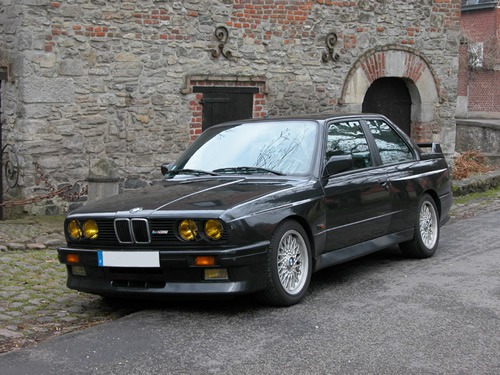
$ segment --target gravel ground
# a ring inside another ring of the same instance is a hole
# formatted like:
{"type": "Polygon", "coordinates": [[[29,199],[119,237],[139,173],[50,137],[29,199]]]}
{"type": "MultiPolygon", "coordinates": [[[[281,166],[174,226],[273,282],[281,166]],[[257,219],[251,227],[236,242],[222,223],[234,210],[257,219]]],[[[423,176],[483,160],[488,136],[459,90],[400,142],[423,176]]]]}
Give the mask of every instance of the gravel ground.
{"type": "MultiPolygon", "coordinates": [[[[140,309],[137,304],[104,299],[100,297],[73,291],[66,288],[66,268],[58,262],[56,248],[64,243],[64,237],[62,232],[63,217],[39,217],[20,220],[8,220],[0,223],[0,302],[0,353],[11,351],[17,348],[27,346],[50,337],[77,330],[123,316],[140,309]]],[[[496,210],[500,210],[500,188],[483,193],[477,193],[455,198],[450,215],[452,220],[458,220],[496,210]]]]}

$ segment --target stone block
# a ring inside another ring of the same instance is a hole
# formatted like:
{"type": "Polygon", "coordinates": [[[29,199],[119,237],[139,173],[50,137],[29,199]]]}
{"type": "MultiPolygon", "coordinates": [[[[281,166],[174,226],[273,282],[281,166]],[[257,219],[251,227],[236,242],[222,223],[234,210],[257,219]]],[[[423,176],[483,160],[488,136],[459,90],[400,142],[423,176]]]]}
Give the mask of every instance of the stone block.
{"type": "Polygon", "coordinates": [[[50,78],[32,77],[30,80],[26,79],[22,81],[21,92],[21,100],[27,103],[70,103],[74,101],[74,94],[75,90],[73,82],[70,78],[50,78]]]}
{"type": "Polygon", "coordinates": [[[82,60],[70,59],[66,60],[64,60],[59,63],[59,75],[66,76],[81,76],[85,73],[84,69],[84,65],[82,60]]]}

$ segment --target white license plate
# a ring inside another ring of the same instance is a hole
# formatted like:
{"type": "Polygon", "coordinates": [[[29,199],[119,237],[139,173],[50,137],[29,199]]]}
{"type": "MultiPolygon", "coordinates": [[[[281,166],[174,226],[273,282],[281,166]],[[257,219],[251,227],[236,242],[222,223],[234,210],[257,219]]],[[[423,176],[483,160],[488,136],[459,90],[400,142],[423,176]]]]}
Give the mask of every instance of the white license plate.
{"type": "Polygon", "coordinates": [[[101,267],[132,267],[155,268],[160,268],[159,252],[155,251],[140,252],[140,251],[129,252],[121,251],[98,251],[98,265],[101,267]]]}

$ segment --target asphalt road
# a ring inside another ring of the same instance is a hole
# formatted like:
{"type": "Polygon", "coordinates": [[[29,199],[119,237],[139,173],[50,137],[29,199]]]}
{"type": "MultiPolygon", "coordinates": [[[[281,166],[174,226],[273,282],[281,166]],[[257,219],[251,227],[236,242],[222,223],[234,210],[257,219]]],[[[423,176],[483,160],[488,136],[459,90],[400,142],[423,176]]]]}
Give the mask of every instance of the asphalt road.
{"type": "Polygon", "coordinates": [[[144,310],[112,322],[52,339],[31,347],[0,355],[0,374],[289,374],[500,374],[500,211],[458,221],[443,227],[439,251],[433,258],[425,260],[406,260],[395,247],[349,263],[324,270],[314,275],[310,291],[302,304],[288,308],[272,308],[261,306],[248,297],[224,301],[200,302],[172,302],[146,306],[144,310]]]}

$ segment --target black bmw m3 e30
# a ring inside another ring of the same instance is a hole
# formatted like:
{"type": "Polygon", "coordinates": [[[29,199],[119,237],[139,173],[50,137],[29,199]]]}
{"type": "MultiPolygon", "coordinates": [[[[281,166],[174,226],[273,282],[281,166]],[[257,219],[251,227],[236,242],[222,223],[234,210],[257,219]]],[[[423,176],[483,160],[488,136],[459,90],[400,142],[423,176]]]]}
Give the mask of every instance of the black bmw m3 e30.
{"type": "Polygon", "coordinates": [[[313,272],[398,244],[404,255],[416,258],[432,257],[438,246],[440,227],[447,221],[452,199],[449,170],[439,144],[416,144],[383,115],[321,115],[239,121],[213,126],[206,131],[173,163],[162,167],[165,178],[162,184],[119,195],[86,205],[69,214],[65,222],[67,245],[58,250],[59,261],[67,265],[69,288],[105,296],[128,297],[233,295],[253,292],[267,304],[285,306],[297,303],[305,296],[313,272]]]}

